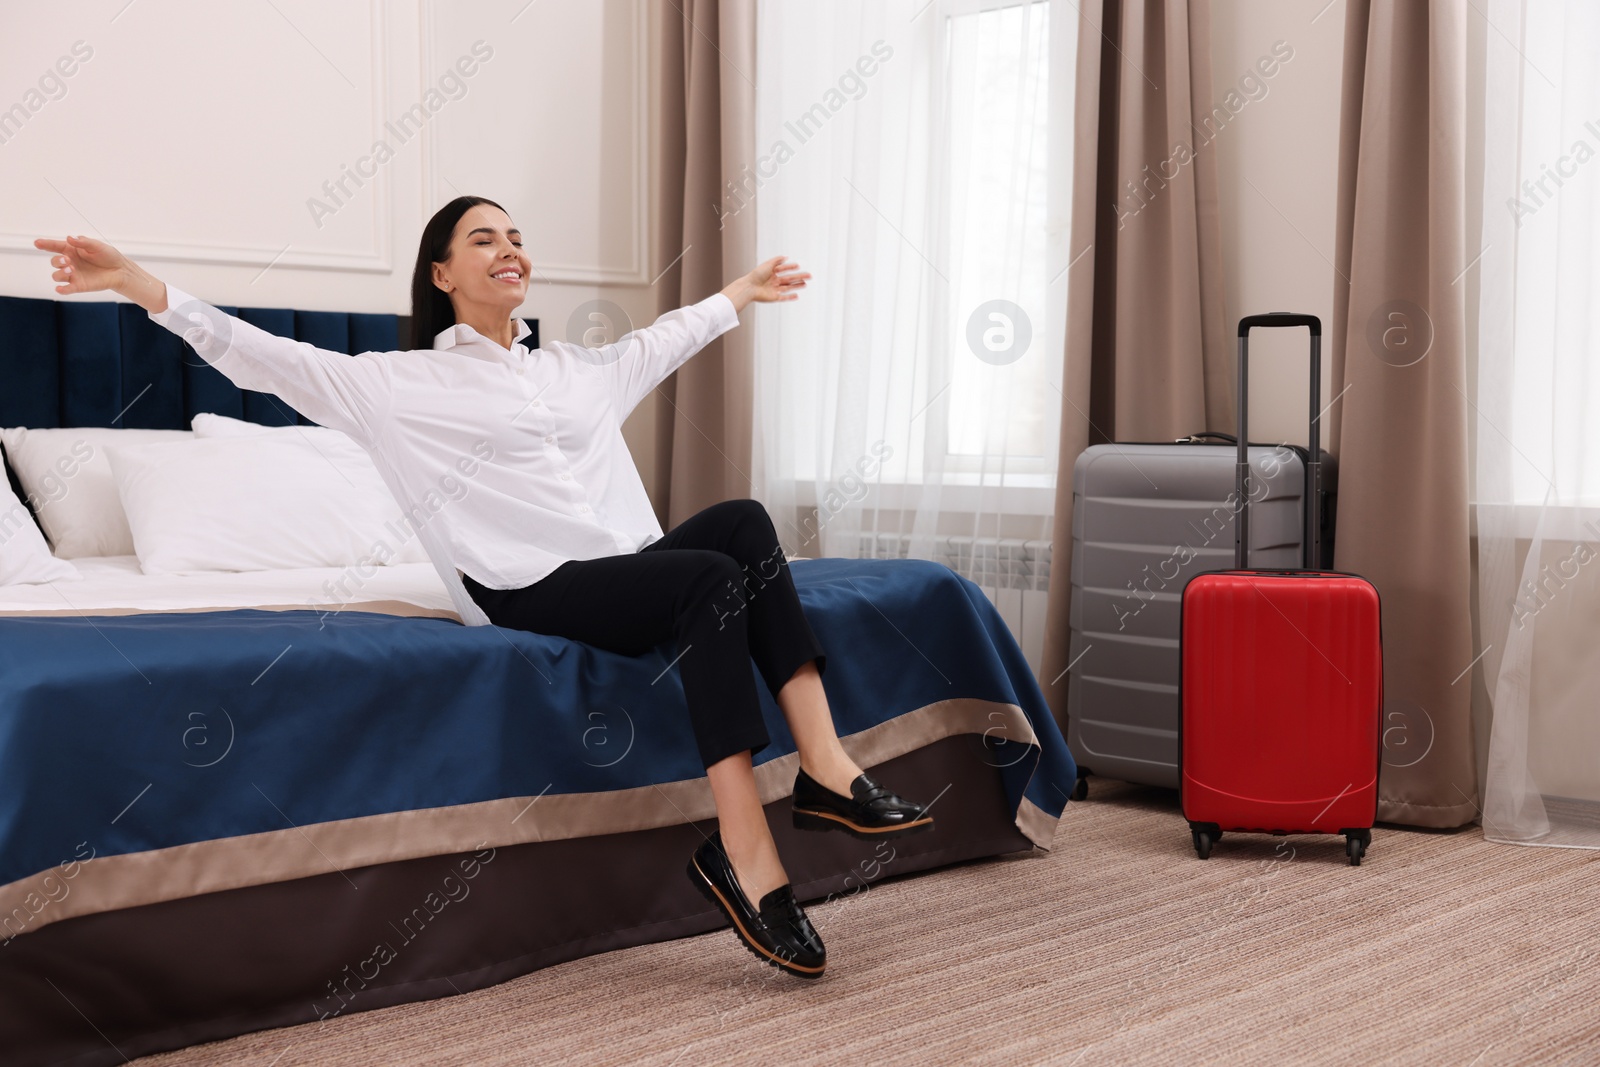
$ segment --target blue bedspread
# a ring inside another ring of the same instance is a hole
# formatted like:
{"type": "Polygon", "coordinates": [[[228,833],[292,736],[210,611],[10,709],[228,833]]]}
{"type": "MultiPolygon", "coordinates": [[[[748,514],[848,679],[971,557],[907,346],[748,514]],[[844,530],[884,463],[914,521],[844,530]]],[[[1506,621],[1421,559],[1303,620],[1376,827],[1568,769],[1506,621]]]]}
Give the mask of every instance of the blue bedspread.
{"type": "MultiPolygon", "coordinates": [[[[220,612],[0,619],[0,888],[84,855],[107,857],[380,814],[515,798],[614,790],[703,777],[670,642],[643,656],[627,657],[558,638],[494,627],[468,628],[447,620],[351,612],[236,610],[220,612]]],[[[1039,747],[996,740],[995,759],[1014,809],[1026,798],[1048,815],[1060,815],[1076,769],[1036,681],[1002,619],[978,587],[943,565],[919,560],[792,560],[796,588],[828,656],[824,682],[842,736],[953,698],[977,698],[1023,709],[1039,747]]],[[[772,743],[756,757],[757,765],[795,750],[785,720],[756,673],[772,743]]]]}

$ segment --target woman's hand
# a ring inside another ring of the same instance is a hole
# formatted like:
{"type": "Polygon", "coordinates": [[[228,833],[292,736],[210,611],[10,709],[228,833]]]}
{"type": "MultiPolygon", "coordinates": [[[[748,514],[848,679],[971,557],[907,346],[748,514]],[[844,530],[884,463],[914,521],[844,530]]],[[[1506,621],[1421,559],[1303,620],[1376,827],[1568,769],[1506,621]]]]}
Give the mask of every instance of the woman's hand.
{"type": "Polygon", "coordinates": [[[63,295],[109,290],[116,291],[156,314],[167,309],[165,285],[108,243],[83,236],[70,236],[63,240],[35,238],[34,247],[54,253],[50,261],[56,269],[51,278],[59,283],[54,291],[63,295]]]}
{"type": "Polygon", "coordinates": [[[741,311],[751,302],[777,302],[797,299],[811,273],[797,273],[800,267],[780,255],[764,261],[747,274],[732,283],[722,291],[734,304],[736,311],[741,311]]]}

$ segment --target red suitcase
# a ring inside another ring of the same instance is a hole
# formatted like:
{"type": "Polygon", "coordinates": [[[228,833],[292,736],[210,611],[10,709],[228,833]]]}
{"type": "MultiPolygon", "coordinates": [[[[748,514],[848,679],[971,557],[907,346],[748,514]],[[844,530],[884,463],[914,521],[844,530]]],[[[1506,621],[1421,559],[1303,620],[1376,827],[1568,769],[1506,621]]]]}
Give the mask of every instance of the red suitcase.
{"type": "Polygon", "coordinates": [[[1277,313],[1242,318],[1238,334],[1238,441],[1247,442],[1247,339],[1251,327],[1310,327],[1311,429],[1306,478],[1307,526],[1302,570],[1248,570],[1243,567],[1249,535],[1249,468],[1243,444],[1238,451],[1235,500],[1235,570],[1198,574],[1186,584],[1181,597],[1180,798],[1198,856],[1204,860],[1224,831],[1343,834],[1350,863],[1358,866],[1369,843],[1376,814],[1383,681],[1379,597],[1371,583],[1355,575],[1309,568],[1319,558],[1317,501],[1322,462],[1319,445],[1320,321],[1313,315],[1277,313]]]}

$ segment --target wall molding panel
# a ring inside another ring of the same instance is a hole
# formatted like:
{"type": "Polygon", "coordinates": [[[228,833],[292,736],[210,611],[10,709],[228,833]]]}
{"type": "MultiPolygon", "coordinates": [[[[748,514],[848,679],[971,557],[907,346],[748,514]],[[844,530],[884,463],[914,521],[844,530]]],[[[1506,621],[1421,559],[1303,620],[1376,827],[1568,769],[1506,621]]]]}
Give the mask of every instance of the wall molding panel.
{"type": "MultiPolygon", "coordinates": [[[[126,240],[112,242],[136,260],[201,263],[245,267],[388,273],[395,269],[392,256],[393,200],[391,167],[380,167],[367,184],[374,239],[369,248],[354,253],[264,241],[260,243],[126,240]]],[[[367,95],[369,145],[384,136],[385,109],[394,110],[388,87],[389,54],[391,47],[384,0],[368,0],[366,7],[369,32],[361,45],[367,50],[371,72],[367,95]]],[[[197,148],[194,171],[219,183],[226,182],[229,167],[217,158],[209,175],[203,147],[204,130],[196,130],[180,146],[171,145],[171,132],[163,132],[151,150],[171,155],[174,167],[185,167],[185,147],[197,148]]],[[[17,232],[6,226],[0,229],[0,251],[18,251],[38,255],[31,242],[38,234],[17,232]]],[[[66,25],[55,35],[59,38],[74,33],[87,40],[93,31],[66,25]]],[[[71,23],[70,8],[61,8],[56,16],[62,23],[71,23]]],[[[226,22],[225,8],[214,9],[213,22],[226,22]]],[[[137,85],[127,91],[132,99],[143,95],[137,85]]],[[[159,123],[164,117],[164,109],[146,120],[159,123]]],[[[285,57],[285,69],[298,65],[285,57]]],[[[104,219],[105,225],[114,225],[115,219],[104,219]]],[[[114,172],[101,180],[115,180],[114,172]]],[[[305,58],[297,55],[300,66],[305,58]]]]}
{"type": "MultiPolygon", "coordinates": [[[[530,261],[539,279],[554,283],[600,286],[648,286],[655,278],[651,265],[651,136],[654,124],[650,91],[654,70],[648,0],[591,0],[564,10],[524,0],[510,5],[508,50],[525,42],[533,46],[517,50],[513,64],[533,57],[571,64],[562,75],[589,71],[589,81],[566,81],[561,98],[529,102],[529,139],[547,153],[534,163],[539,173],[578,165],[567,183],[576,202],[587,189],[599,190],[601,214],[627,223],[621,240],[609,242],[591,240],[565,248],[555,241],[535,239],[527,222],[519,220],[529,241],[530,261]],[[624,133],[601,134],[629,147],[627,166],[612,168],[583,151],[587,130],[580,118],[562,122],[573,100],[603,96],[626,99],[628,109],[603,128],[624,133]],[[575,15],[584,24],[569,38],[561,20],[575,15]],[[625,244],[620,256],[606,258],[604,244],[625,244]],[[618,33],[626,37],[625,49],[613,48],[618,33]],[[607,188],[626,179],[625,189],[607,188]]],[[[444,57],[465,51],[464,44],[485,36],[483,12],[430,0],[421,0],[422,85],[445,68],[444,57]],[[453,20],[448,28],[440,27],[441,16],[453,20]]],[[[425,132],[424,219],[449,199],[474,190],[457,187],[440,162],[441,138],[431,128],[425,132]]],[[[489,117],[493,122],[472,128],[484,145],[503,128],[507,118],[525,110],[520,106],[496,112],[474,112],[474,118],[489,117]]],[[[484,148],[479,166],[496,167],[494,148],[484,148]]],[[[504,75],[508,66],[496,42],[496,74],[504,75]]],[[[494,178],[510,181],[518,193],[524,171],[494,178]]]]}
{"type": "MultiPolygon", "coordinates": [[[[318,0],[281,0],[268,6],[165,0],[98,11],[79,5],[39,5],[8,21],[8,41],[0,41],[0,69],[32,77],[81,39],[95,49],[61,95],[35,111],[16,135],[0,139],[0,184],[19,197],[0,219],[0,293],[43,298],[54,294],[33,238],[58,231],[100,234],[140,262],[190,265],[169,271],[175,282],[220,302],[405,313],[413,249],[432,211],[462,192],[479,191],[505,203],[523,228],[538,285],[523,312],[545,318],[586,297],[578,289],[643,288],[653,283],[653,23],[648,0],[586,0],[581,4],[383,0],[324,8],[318,0]],[[495,53],[414,128],[399,135],[389,124],[433,94],[476,40],[490,43],[495,53]],[[336,202],[319,188],[358,166],[376,171],[336,202]],[[169,220],[192,205],[227,223],[210,233],[190,220],[182,233],[169,220]],[[305,205],[314,196],[338,209],[318,228],[305,205]],[[216,137],[215,124],[236,109],[239,124],[216,137]],[[374,168],[369,159],[380,140],[394,151],[374,168]],[[303,144],[305,154],[274,164],[269,154],[289,152],[303,144]],[[225,55],[203,48],[206,41],[227,42],[225,55]]],[[[28,89],[26,76],[0,84],[0,111],[28,89]]]]}

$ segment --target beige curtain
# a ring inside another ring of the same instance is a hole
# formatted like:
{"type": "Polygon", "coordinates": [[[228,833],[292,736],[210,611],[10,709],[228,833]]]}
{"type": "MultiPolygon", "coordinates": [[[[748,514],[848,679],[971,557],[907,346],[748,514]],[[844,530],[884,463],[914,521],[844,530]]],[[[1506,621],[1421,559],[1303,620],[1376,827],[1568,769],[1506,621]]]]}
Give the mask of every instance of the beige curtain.
{"type": "MultiPolygon", "coordinates": [[[[658,312],[663,312],[704,299],[756,264],[753,210],[725,215],[725,184],[754,164],[755,0],[670,0],[657,9],[662,22],[660,91],[662,212],[657,234],[663,262],[672,262],[659,281],[658,312]]],[[[751,496],[753,385],[753,338],[748,322],[709,344],[658,388],[662,402],[656,428],[658,468],[670,472],[655,496],[658,516],[666,530],[719,500],[751,496]]]]}
{"type": "Polygon", "coordinates": [[[1073,464],[1086,446],[1107,441],[1159,441],[1206,429],[1232,430],[1232,337],[1224,318],[1215,154],[1204,139],[1211,106],[1210,0],[1081,0],[1079,12],[1071,256],[1052,568],[1041,682],[1058,721],[1065,727],[1067,703],[1073,464]]]}
{"type": "Polygon", "coordinates": [[[1380,591],[1385,665],[1384,764],[1380,778],[1380,819],[1421,826],[1455,828],[1476,818],[1478,793],[1470,712],[1471,625],[1464,275],[1478,251],[1465,248],[1466,6],[1452,0],[1347,0],[1334,315],[1330,333],[1334,391],[1344,396],[1330,409],[1332,448],[1340,460],[1336,567],[1366,576],[1380,591]]]}

